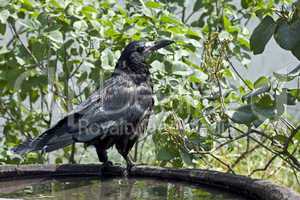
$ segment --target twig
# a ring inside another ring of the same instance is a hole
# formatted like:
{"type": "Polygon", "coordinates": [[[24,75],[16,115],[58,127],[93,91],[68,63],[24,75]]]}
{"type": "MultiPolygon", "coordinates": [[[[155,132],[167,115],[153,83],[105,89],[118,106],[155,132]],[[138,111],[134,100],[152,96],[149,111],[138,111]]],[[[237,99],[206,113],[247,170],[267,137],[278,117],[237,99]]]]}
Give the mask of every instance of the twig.
{"type": "Polygon", "coordinates": [[[282,117],[280,117],[280,119],[288,128],[292,130],[296,129],[294,125],[286,119],[282,117]]]}
{"type": "Polygon", "coordinates": [[[211,153],[209,155],[211,156],[219,162],[228,168],[228,171],[233,172],[231,173],[235,174],[234,170],[230,167],[230,165],[226,163],[211,153]]]}
{"type": "Polygon", "coordinates": [[[240,74],[234,66],[230,60],[227,55],[225,55],[226,59],[234,71],[240,79],[241,80],[242,80],[244,84],[248,87],[248,89],[252,90],[252,89],[240,74]]]}
{"type": "Polygon", "coordinates": [[[234,169],[239,162],[245,158],[245,157],[253,152],[261,146],[258,144],[256,145],[252,148],[253,149],[247,150],[241,154],[231,166],[231,168],[232,168],[234,169]]]}
{"type": "Polygon", "coordinates": [[[268,139],[273,142],[273,138],[269,136],[263,132],[255,129],[250,129],[250,132],[252,132],[262,136],[268,139]]]}
{"type": "MultiPolygon", "coordinates": [[[[221,144],[212,150],[210,151],[196,151],[198,152],[194,154],[209,154],[210,154],[220,149],[224,146],[229,144],[235,141],[243,138],[249,136],[247,135],[251,134],[251,132],[248,132],[244,133],[241,135],[237,137],[227,141],[221,144]]],[[[191,153],[193,154],[195,153],[191,153]]]]}
{"type": "Polygon", "coordinates": [[[282,151],[287,151],[288,149],[288,147],[293,138],[295,137],[297,133],[300,129],[300,126],[296,127],[298,128],[294,128],[291,134],[286,141],[284,145],[284,150],[282,151]]]}
{"type": "Polygon", "coordinates": [[[215,151],[221,148],[226,145],[231,143],[235,141],[243,138],[248,136],[251,132],[247,132],[245,133],[244,133],[241,135],[237,137],[225,142],[221,144],[217,147],[213,150],[215,151]]]}
{"type": "MultiPolygon", "coordinates": [[[[70,73],[68,77],[70,79],[73,77],[82,65],[84,63],[84,59],[81,60],[81,61],[76,67],[73,72],[70,73]]],[[[88,51],[86,55],[86,59],[87,58],[91,55],[92,44],[90,41],[90,43],[89,46],[90,44],[88,51]]]]}
{"type": "Polygon", "coordinates": [[[184,21],[184,23],[187,23],[190,18],[196,13],[194,11],[190,13],[184,21]]]}
{"type": "Polygon", "coordinates": [[[299,181],[297,173],[294,168],[292,168],[295,178],[296,176],[296,180],[298,184],[299,185],[300,185],[300,181],[299,181]]]}
{"type": "Polygon", "coordinates": [[[184,24],[185,22],[185,14],[186,8],[187,7],[183,6],[181,20],[184,24]]]}
{"type": "MultiPolygon", "coordinates": [[[[16,37],[16,34],[14,34],[12,38],[7,42],[6,47],[8,48],[12,43],[16,37]]],[[[19,34],[17,35],[25,33],[27,31],[25,28],[24,30],[19,30],[17,33],[19,34]]]]}
{"type": "Polygon", "coordinates": [[[249,175],[250,176],[251,176],[255,173],[261,171],[266,171],[269,167],[271,164],[275,159],[278,155],[274,155],[267,163],[263,168],[256,169],[252,171],[249,175]]]}
{"type": "Polygon", "coordinates": [[[23,47],[26,51],[32,58],[36,64],[40,66],[40,69],[43,69],[44,67],[32,53],[28,48],[23,42],[20,37],[14,25],[10,23],[9,26],[10,24],[9,28],[10,26],[11,31],[16,37],[20,42],[23,47]]]}

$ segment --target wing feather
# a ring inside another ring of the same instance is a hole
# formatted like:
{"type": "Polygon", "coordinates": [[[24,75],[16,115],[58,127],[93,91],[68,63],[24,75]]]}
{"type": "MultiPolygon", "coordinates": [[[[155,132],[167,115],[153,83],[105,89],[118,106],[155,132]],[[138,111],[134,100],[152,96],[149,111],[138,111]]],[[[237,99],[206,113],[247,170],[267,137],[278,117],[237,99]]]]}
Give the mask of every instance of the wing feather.
{"type": "Polygon", "coordinates": [[[80,131],[76,137],[77,141],[85,142],[89,141],[99,136],[105,137],[105,136],[113,134],[120,134],[122,129],[128,126],[134,127],[144,117],[145,113],[151,110],[153,103],[152,92],[152,88],[146,85],[136,85],[132,80],[124,78],[122,80],[117,78],[118,84],[108,84],[98,97],[93,99],[89,105],[85,104],[84,109],[78,112],[82,115],[79,122],[83,126],[79,126],[80,131]]]}

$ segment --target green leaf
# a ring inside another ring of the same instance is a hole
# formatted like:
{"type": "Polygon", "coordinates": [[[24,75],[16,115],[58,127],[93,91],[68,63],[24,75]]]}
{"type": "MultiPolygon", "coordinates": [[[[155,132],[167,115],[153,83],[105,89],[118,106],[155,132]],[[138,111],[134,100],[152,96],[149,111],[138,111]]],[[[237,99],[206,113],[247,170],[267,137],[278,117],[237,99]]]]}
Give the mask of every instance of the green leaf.
{"type": "Polygon", "coordinates": [[[161,4],[157,2],[151,1],[149,1],[144,4],[149,8],[160,8],[161,6],[161,4]]]}
{"type": "Polygon", "coordinates": [[[269,85],[270,85],[269,79],[267,77],[263,76],[259,78],[254,82],[254,88],[257,88],[255,89],[260,88],[264,86],[269,85]]]}
{"type": "Polygon", "coordinates": [[[242,8],[246,9],[249,8],[251,1],[252,0],[241,0],[241,2],[242,8]]]}
{"type": "Polygon", "coordinates": [[[23,0],[23,5],[26,9],[31,10],[34,6],[34,4],[29,0],[23,0]]]}
{"type": "Polygon", "coordinates": [[[170,16],[164,15],[160,18],[161,22],[172,24],[180,24],[180,23],[177,19],[170,16]]]}
{"type": "Polygon", "coordinates": [[[62,33],[58,30],[54,30],[56,31],[52,31],[48,33],[48,38],[53,41],[57,43],[61,43],[59,44],[63,43],[63,37],[62,33]]]}
{"type": "Polygon", "coordinates": [[[238,39],[239,44],[244,48],[248,50],[250,49],[250,44],[248,40],[244,38],[240,37],[238,39]]]}
{"type": "Polygon", "coordinates": [[[29,47],[29,48],[34,55],[38,60],[41,60],[47,56],[48,47],[47,43],[43,42],[42,41],[37,39],[38,38],[31,37],[31,39],[30,37],[28,41],[29,47]]]}
{"type": "Polygon", "coordinates": [[[184,34],[185,32],[185,30],[177,26],[171,26],[166,29],[166,30],[172,33],[180,34],[184,34]]]}
{"type": "Polygon", "coordinates": [[[255,103],[255,105],[260,107],[263,108],[270,108],[274,107],[275,103],[275,102],[273,98],[270,94],[266,94],[262,96],[259,100],[259,101],[255,103]]]}
{"type": "Polygon", "coordinates": [[[250,89],[253,90],[254,89],[254,85],[250,80],[246,79],[245,82],[250,89]]]}
{"type": "Polygon", "coordinates": [[[232,24],[228,17],[227,16],[223,16],[223,22],[225,30],[227,30],[228,31],[232,25],[232,24]]]}
{"type": "Polygon", "coordinates": [[[47,24],[48,22],[48,18],[49,16],[44,12],[42,12],[42,14],[41,12],[37,18],[38,21],[42,24],[47,24]]]}
{"type": "Polygon", "coordinates": [[[63,163],[63,158],[61,157],[57,157],[55,160],[55,164],[59,164],[63,163]]]}
{"type": "Polygon", "coordinates": [[[88,73],[87,72],[83,72],[79,77],[77,80],[77,84],[80,84],[87,80],[88,73]]]}
{"type": "Polygon", "coordinates": [[[184,163],[188,165],[193,165],[193,161],[192,163],[193,159],[193,156],[187,152],[185,151],[180,151],[180,155],[184,163]]]}
{"type": "Polygon", "coordinates": [[[296,68],[289,72],[288,75],[293,76],[299,76],[300,74],[300,63],[296,68]]]}
{"type": "Polygon", "coordinates": [[[294,79],[296,77],[294,76],[290,76],[287,74],[282,74],[274,72],[273,73],[273,74],[278,81],[283,82],[288,82],[294,79]]]}
{"type": "Polygon", "coordinates": [[[201,72],[195,72],[195,73],[188,77],[189,81],[196,83],[204,83],[208,78],[208,77],[205,73],[201,72]]]}
{"type": "Polygon", "coordinates": [[[230,119],[236,123],[243,124],[250,124],[256,120],[257,120],[257,118],[255,114],[253,113],[252,106],[250,105],[244,105],[232,111],[228,111],[227,114],[230,118],[230,119]]]}
{"type": "Polygon", "coordinates": [[[293,55],[299,60],[300,60],[300,42],[292,51],[293,55]]]}
{"type": "Polygon", "coordinates": [[[295,98],[299,101],[300,101],[300,89],[296,88],[298,89],[287,89],[289,95],[290,95],[295,98]]]}
{"type": "Polygon", "coordinates": [[[258,119],[254,121],[253,124],[257,129],[261,124],[263,124],[265,120],[265,119],[258,119]]]}
{"type": "Polygon", "coordinates": [[[57,8],[63,8],[63,7],[58,1],[54,0],[51,0],[49,1],[50,5],[51,5],[57,8]]]}
{"type": "Polygon", "coordinates": [[[261,54],[264,50],[266,45],[271,38],[275,30],[276,26],[276,24],[272,17],[268,16],[267,15],[255,29],[252,34],[250,40],[250,47],[254,54],[261,54]]]}
{"type": "Polygon", "coordinates": [[[166,3],[166,4],[172,2],[172,3],[176,3],[180,6],[183,7],[184,5],[185,0],[161,0],[161,2],[166,3]]]}
{"type": "Polygon", "coordinates": [[[73,26],[75,30],[84,31],[88,28],[88,24],[83,20],[78,21],[74,22],[73,26]]]}
{"type": "Polygon", "coordinates": [[[161,148],[157,153],[157,159],[161,161],[168,161],[174,158],[174,155],[165,148],[161,148]]]}
{"type": "Polygon", "coordinates": [[[2,10],[0,13],[0,22],[4,24],[8,23],[7,22],[8,17],[10,16],[10,12],[7,10],[2,10]]]}
{"type": "Polygon", "coordinates": [[[0,33],[1,35],[5,35],[6,31],[6,24],[4,24],[0,23],[0,33]]]}
{"type": "Polygon", "coordinates": [[[32,102],[36,102],[38,100],[39,96],[38,90],[31,90],[30,95],[30,101],[32,102]]]}
{"type": "Polygon", "coordinates": [[[286,19],[285,19],[282,18],[277,21],[278,27],[275,32],[274,37],[279,46],[287,50],[291,50],[295,49],[300,42],[300,36],[299,38],[300,28],[300,19],[289,24],[286,19]]]}
{"type": "Polygon", "coordinates": [[[277,101],[269,94],[264,94],[259,100],[259,101],[252,105],[252,110],[259,119],[272,119],[270,120],[276,119],[283,114],[285,109],[283,103],[284,102],[277,101]]]}
{"type": "Polygon", "coordinates": [[[82,8],[82,12],[85,13],[98,13],[97,9],[93,8],[95,7],[89,6],[85,6],[82,8]]]}
{"type": "Polygon", "coordinates": [[[288,73],[286,74],[282,74],[274,72],[275,73],[273,73],[276,79],[282,82],[288,82],[294,79],[298,76],[300,76],[300,65],[297,66],[297,67],[288,73]]]}
{"type": "Polygon", "coordinates": [[[199,19],[191,23],[191,26],[194,27],[201,27],[205,24],[204,23],[202,19],[199,19]]]}
{"type": "Polygon", "coordinates": [[[216,124],[216,128],[215,130],[216,134],[221,134],[223,133],[228,129],[229,125],[228,121],[218,121],[216,124]]]}
{"type": "Polygon", "coordinates": [[[288,139],[289,138],[283,135],[275,135],[273,138],[274,142],[276,142],[282,145],[284,145],[288,139]]]}
{"type": "Polygon", "coordinates": [[[171,63],[174,65],[172,66],[173,74],[174,74],[182,76],[188,76],[192,74],[194,72],[190,70],[189,69],[188,64],[187,66],[184,62],[178,61],[176,62],[171,63]]]}
{"type": "Polygon", "coordinates": [[[0,7],[5,7],[11,2],[9,0],[0,0],[0,7]]]}
{"type": "Polygon", "coordinates": [[[271,87],[270,85],[265,85],[259,88],[257,88],[246,95],[241,98],[243,99],[252,99],[250,98],[255,97],[264,93],[270,91],[271,87]]]}
{"type": "Polygon", "coordinates": [[[276,96],[276,103],[279,104],[292,105],[296,105],[297,101],[296,103],[299,94],[298,91],[299,93],[298,89],[295,89],[295,91],[291,91],[294,89],[291,90],[286,88],[283,88],[281,93],[277,95],[276,96]]]}
{"type": "MultiPolygon", "coordinates": [[[[95,7],[89,6],[84,6],[81,11],[81,12],[87,19],[91,20],[92,18],[96,18],[96,14],[98,13],[97,9],[93,8],[95,7]]],[[[72,15],[74,15],[73,13],[72,15]]]]}
{"type": "Polygon", "coordinates": [[[64,48],[67,49],[71,47],[74,42],[74,41],[75,40],[72,39],[68,40],[68,41],[64,43],[64,48]]]}
{"type": "Polygon", "coordinates": [[[196,0],[196,1],[193,8],[193,12],[196,12],[202,8],[203,4],[203,0],[196,0]]]}
{"type": "Polygon", "coordinates": [[[295,135],[295,140],[296,138],[299,142],[300,140],[300,131],[299,129],[295,135]]]}

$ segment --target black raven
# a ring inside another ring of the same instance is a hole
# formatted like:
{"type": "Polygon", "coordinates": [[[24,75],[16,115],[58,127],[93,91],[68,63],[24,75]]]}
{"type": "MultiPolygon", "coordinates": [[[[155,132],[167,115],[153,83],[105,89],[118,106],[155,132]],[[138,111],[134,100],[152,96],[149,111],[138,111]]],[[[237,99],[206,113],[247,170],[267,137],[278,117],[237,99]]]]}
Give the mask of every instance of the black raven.
{"type": "Polygon", "coordinates": [[[110,79],[106,80],[103,87],[94,93],[77,107],[77,109],[67,115],[52,127],[36,138],[28,140],[14,149],[16,153],[22,154],[33,151],[50,152],[77,142],[81,142],[86,144],[95,146],[99,160],[105,164],[112,164],[108,159],[106,150],[115,145],[118,151],[126,161],[128,168],[132,168],[133,164],[128,155],[129,152],[137,140],[140,133],[144,132],[145,128],[147,127],[149,116],[153,106],[153,92],[149,69],[149,65],[145,61],[148,55],[152,52],[173,43],[173,41],[167,40],[162,40],[157,42],[149,42],[135,41],[126,46],[119,59],[110,79]]]}

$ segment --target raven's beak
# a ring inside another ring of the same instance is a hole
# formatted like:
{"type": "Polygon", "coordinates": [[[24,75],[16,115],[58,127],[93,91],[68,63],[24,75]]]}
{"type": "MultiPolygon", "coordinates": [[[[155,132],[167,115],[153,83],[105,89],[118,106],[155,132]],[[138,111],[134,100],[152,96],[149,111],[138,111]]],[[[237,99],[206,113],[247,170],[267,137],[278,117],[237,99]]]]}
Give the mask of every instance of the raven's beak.
{"type": "Polygon", "coordinates": [[[153,43],[154,42],[147,42],[145,45],[146,47],[144,51],[145,53],[149,53],[155,51],[159,49],[167,46],[175,42],[171,40],[159,40],[161,41],[157,41],[153,43]]]}

